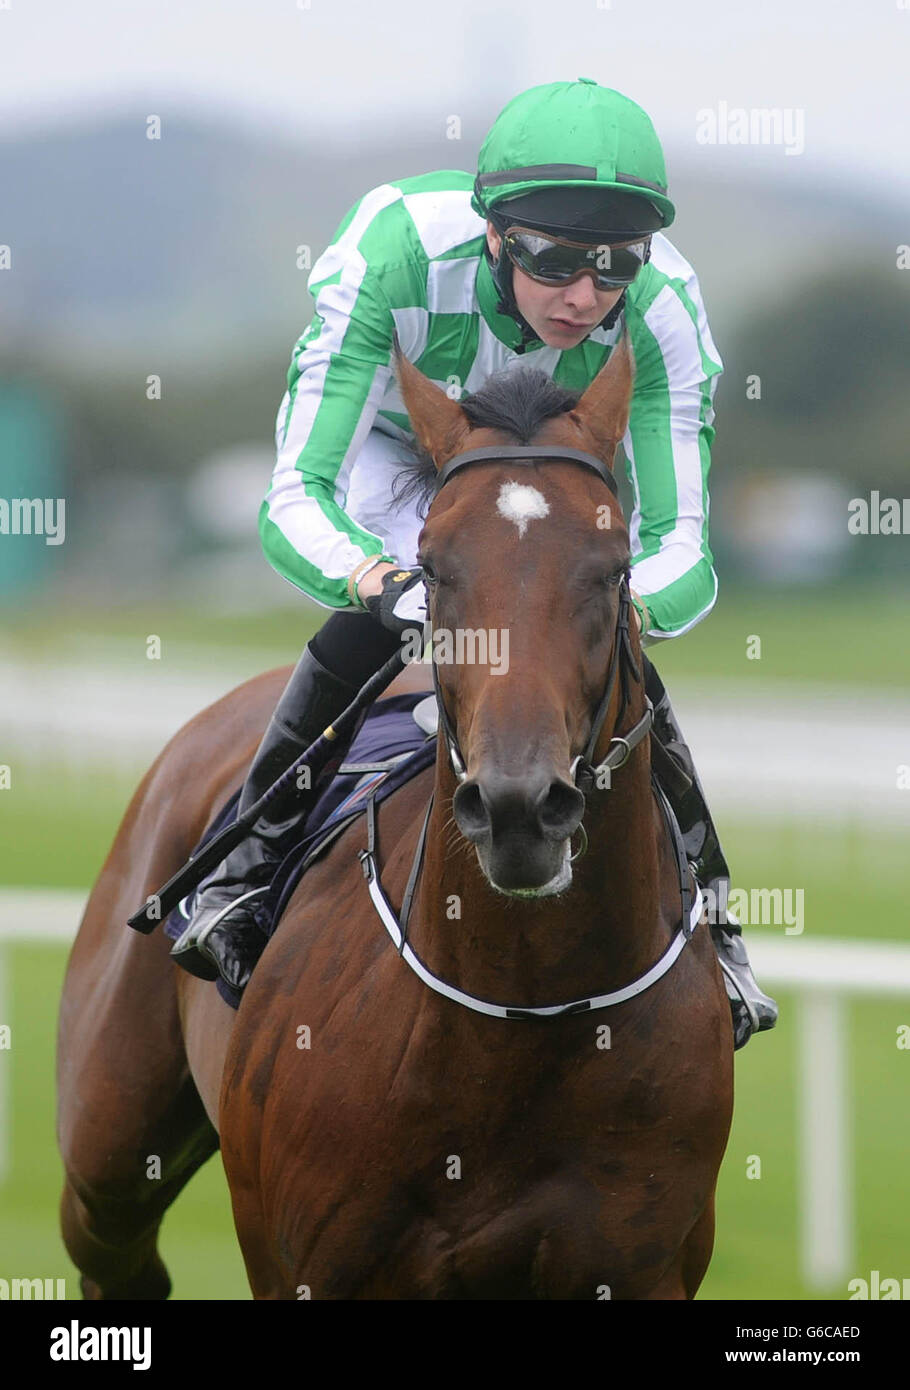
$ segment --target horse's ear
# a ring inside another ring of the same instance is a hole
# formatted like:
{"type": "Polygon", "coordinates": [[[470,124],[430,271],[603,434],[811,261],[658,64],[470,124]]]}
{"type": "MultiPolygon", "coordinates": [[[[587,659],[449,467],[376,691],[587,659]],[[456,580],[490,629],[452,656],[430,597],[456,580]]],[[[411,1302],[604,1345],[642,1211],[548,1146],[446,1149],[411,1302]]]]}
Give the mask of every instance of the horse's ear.
{"type": "Polygon", "coordinates": [[[610,461],[616,447],[625,434],[628,424],[633,388],[635,368],[628,332],[624,332],[605,365],[584,392],[571,416],[591,437],[595,446],[593,452],[610,461]]]}
{"type": "Polygon", "coordinates": [[[404,402],[413,431],[418,441],[430,454],[438,468],[460,451],[462,439],[471,431],[471,425],[462,408],[409,361],[403,354],[397,333],[394,337],[393,362],[404,402]]]}

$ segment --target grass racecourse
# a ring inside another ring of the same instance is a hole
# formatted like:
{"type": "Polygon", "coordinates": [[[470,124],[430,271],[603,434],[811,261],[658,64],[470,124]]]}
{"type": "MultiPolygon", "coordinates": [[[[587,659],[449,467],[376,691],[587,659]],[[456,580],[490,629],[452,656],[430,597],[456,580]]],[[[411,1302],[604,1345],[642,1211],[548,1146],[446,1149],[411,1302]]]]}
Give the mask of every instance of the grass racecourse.
{"type": "MultiPolygon", "coordinates": [[[[729,1300],[847,1298],[846,1281],[824,1289],[806,1286],[800,1272],[798,1244],[796,996],[778,989],[781,1024],[736,1055],[736,1115],[719,1183],[716,1252],[699,1297],[729,1300]]],[[[671,693],[674,676],[740,679],[751,688],[765,679],[804,683],[807,700],[824,685],[878,687],[897,697],[910,687],[910,644],[896,640],[906,621],[898,599],[853,591],[807,598],[733,597],[700,628],[657,656],[671,693]],[[747,641],[762,637],[761,660],[747,659],[747,641]]],[[[62,946],[29,943],[4,948],[11,1047],[0,1053],[8,1094],[10,1167],[0,1191],[0,1278],[66,1278],[68,1297],[78,1296],[77,1280],[60,1241],[56,1215],[62,1175],[54,1135],[54,1057],[57,1008],[67,951],[62,946]]],[[[723,819],[721,830],[736,883],[803,887],[806,935],[905,941],[907,934],[907,837],[882,827],[849,820],[834,830],[790,819],[783,804],[779,819],[723,819]]],[[[903,1199],[910,1156],[910,1052],[897,1046],[900,1027],[910,1025],[910,997],[905,1000],[872,999],[848,1006],[849,1120],[852,1137],[857,1226],[856,1266],[847,1277],[904,1277],[910,1274],[910,1205],[903,1199]]],[[[121,775],[101,769],[89,778],[54,774],[52,764],[17,768],[14,749],[0,748],[0,762],[14,766],[13,787],[0,793],[0,885],[89,888],[105,856],[131,790],[121,775]]],[[[234,624],[164,611],[136,610],[113,615],[37,615],[0,629],[0,644],[21,658],[42,657],[85,643],[108,653],[153,631],[203,661],[229,645],[252,673],[282,658],[293,662],[308,630],[299,613],[234,624]]],[[[178,1299],[249,1298],[225,1182],[217,1155],[191,1183],[163,1222],[162,1247],[178,1299]]]]}

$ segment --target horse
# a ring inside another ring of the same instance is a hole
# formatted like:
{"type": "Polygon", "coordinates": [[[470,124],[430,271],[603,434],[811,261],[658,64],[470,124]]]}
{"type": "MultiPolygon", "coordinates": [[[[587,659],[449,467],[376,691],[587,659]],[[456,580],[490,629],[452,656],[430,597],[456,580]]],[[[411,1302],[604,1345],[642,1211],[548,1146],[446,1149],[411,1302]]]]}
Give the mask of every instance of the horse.
{"type": "MultiPolygon", "coordinates": [[[[123,928],[129,913],[177,870],[245,773],[289,672],[276,670],[246,683],[191,720],[163,750],[137,789],[91,895],[68,965],[59,1018],[58,1135],[65,1171],[61,1232],[88,1299],[159,1299],[171,1291],[156,1239],[164,1213],[196,1169],[220,1147],[251,1291],[255,1299],[693,1299],[713,1253],[715,1188],[732,1118],[733,1047],[729,1004],[696,887],[652,772],[638,630],[628,623],[629,535],[611,478],[615,452],[627,426],[635,367],[625,336],[583,394],[567,392],[539,374],[515,372],[457,403],[397,352],[397,374],[416,440],[415,480],[431,499],[419,541],[432,632],[508,634],[508,661],[429,661],[441,720],[434,763],[339,835],[294,890],[235,1012],[212,985],[174,969],[162,931],[144,937],[123,928]]],[[[388,694],[432,684],[414,663],[388,694]]]]}

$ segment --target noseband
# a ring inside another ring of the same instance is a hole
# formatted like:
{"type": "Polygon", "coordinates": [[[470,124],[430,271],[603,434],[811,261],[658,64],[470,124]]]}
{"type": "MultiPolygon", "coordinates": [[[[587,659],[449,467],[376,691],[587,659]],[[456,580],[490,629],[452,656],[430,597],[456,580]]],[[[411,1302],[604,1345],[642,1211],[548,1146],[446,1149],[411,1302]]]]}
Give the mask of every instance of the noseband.
{"type": "MultiPolygon", "coordinates": [[[[618,676],[622,695],[616,726],[621,725],[630,697],[630,678],[641,685],[641,674],[632,652],[629,633],[630,593],[630,573],[627,569],[619,589],[619,608],[609,671],[604,692],[593,717],[590,735],[584,751],[573,760],[571,770],[574,784],[585,792],[610,789],[612,772],[623,766],[635,748],[651,729],[654,709],[647,697],[644,716],[624,734],[612,737],[607,755],[600,764],[592,765],[592,760],[618,676]]],[[[615,497],[619,495],[615,477],[603,461],[583,451],[542,446],[500,446],[468,451],[454,456],[438,471],[435,496],[455,473],[468,466],[489,462],[501,461],[528,466],[539,460],[568,461],[579,464],[596,473],[615,497]]],[[[453,770],[460,783],[467,779],[466,765],[444,703],[435,660],[431,662],[439,717],[453,770]]]]}

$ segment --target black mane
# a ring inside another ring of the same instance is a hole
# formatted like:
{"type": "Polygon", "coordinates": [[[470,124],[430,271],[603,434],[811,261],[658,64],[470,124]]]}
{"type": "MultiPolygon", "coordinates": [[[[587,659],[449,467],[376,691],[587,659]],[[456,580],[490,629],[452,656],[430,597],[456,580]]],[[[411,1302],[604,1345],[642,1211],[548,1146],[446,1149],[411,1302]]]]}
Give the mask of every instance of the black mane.
{"type": "MultiPolygon", "coordinates": [[[[580,393],[562,387],[540,370],[528,368],[516,371],[502,371],[490,377],[478,391],[465,397],[460,403],[473,428],[493,428],[508,433],[518,445],[530,444],[545,421],[569,411],[577,405],[580,393]]],[[[393,482],[392,493],[396,506],[417,499],[419,515],[425,516],[435,490],[437,470],[431,455],[415,441],[412,446],[413,458],[403,462],[393,482]]]]}

